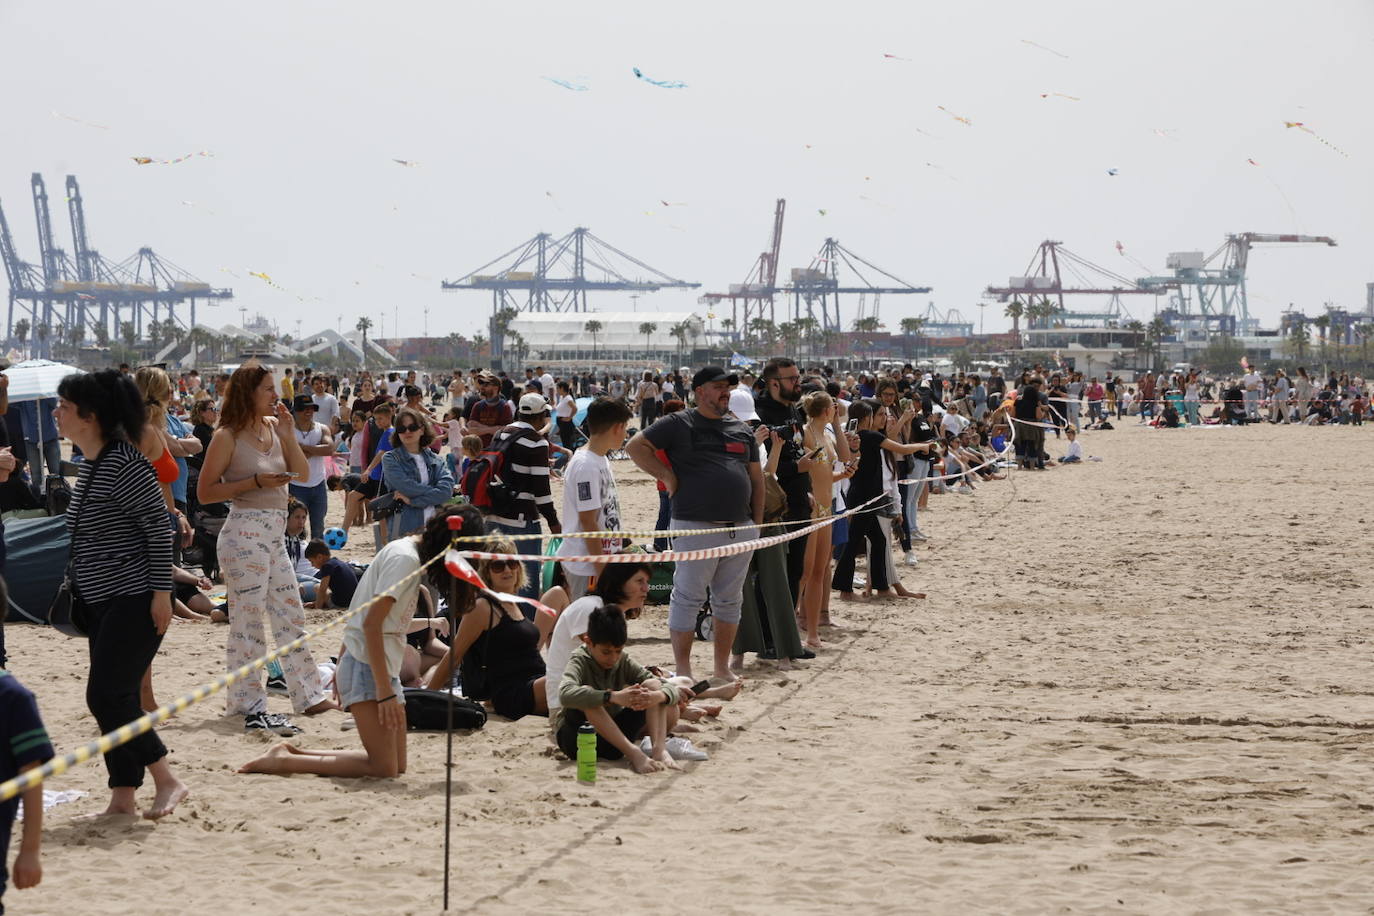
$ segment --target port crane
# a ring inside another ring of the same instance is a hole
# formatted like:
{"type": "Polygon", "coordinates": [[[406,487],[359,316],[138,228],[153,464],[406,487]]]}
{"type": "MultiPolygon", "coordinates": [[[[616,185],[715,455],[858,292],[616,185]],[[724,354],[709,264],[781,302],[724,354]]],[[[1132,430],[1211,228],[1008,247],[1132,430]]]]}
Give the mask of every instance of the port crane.
{"type": "Polygon", "coordinates": [[[1202,251],[1174,252],[1167,257],[1166,268],[1173,271],[1172,275],[1144,277],[1137,281],[1141,287],[1151,290],[1173,289],[1177,291],[1176,304],[1181,318],[1201,321],[1209,332],[1212,324],[1218,324],[1225,333],[1233,333],[1238,321],[1241,328],[1248,329],[1253,325],[1248,310],[1246,272],[1251,248],[1256,244],[1322,244],[1333,248],[1337,243],[1332,237],[1245,232],[1228,235],[1222,245],[1205,257],[1202,251]]]}
{"type": "Polygon", "coordinates": [[[759,255],[742,284],[731,284],[727,293],[706,293],[698,300],[712,309],[720,302],[728,300],[731,307],[730,325],[738,332],[744,332],[751,328],[751,321],[763,319],[771,324],[775,320],[774,297],[778,290],[776,282],[786,203],[785,199],[777,199],[769,248],[759,255]]]}
{"type": "Polygon", "coordinates": [[[818,322],[821,331],[841,331],[840,303],[842,295],[872,296],[874,303],[869,317],[877,317],[877,297],[886,294],[901,295],[929,293],[932,288],[915,286],[879,267],[849,249],[833,238],[827,238],[807,268],[793,268],[790,277],[790,285],[781,290],[793,296],[792,316],[794,321],[818,322]]]}

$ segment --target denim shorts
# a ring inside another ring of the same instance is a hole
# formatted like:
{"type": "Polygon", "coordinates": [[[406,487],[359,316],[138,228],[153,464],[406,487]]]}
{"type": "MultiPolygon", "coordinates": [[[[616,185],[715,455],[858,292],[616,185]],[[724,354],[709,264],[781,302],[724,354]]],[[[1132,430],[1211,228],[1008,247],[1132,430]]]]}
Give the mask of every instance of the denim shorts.
{"type": "MultiPolygon", "coordinates": [[[[366,701],[376,701],[378,697],[376,691],[373,672],[370,666],[346,652],[339,661],[335,676],[335,682],[338,688],[341,704],[346,711],[354,704],[366,701]]],[[[392,677],[391,682],[391,692],[400,698],[404,696],[402,684],[398,678],[392,677]]]]}

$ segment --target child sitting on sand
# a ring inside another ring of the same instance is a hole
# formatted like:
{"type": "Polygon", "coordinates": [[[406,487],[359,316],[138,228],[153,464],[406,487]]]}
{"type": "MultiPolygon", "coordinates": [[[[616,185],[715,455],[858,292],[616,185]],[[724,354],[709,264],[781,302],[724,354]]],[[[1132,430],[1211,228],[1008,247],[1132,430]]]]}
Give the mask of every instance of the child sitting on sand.
{"type": "Polygon", "coordinates": [[[578,729],[587,721],[597,730],[597,758],[612,760],[627,758],[636,772],[643,774],[665,769],[681,769],[666,748],[666,734],[672,726],[680,693],[674,685],[664,683],[623,653],[628,631],[624,614],[615,604],[594,609],[587,618],[587,632],[580,637],[583,645],[573,652],[561,679],[555,733],[558,746],[569,759],[576,760],[578,729]],[[652,743],[648,754],[641,748],[638,742],[647,735],[652,743]]]}
{"type": "Polygon", "coordinates": [[[317,582],[314,600],[304,604],[309,608],[349,607],[357,586],[357,575],[351,566],[332,556],[328,547],[322,540],[311,540],[304,549],[305,558],[316,571],[317,582]]]}
{"type": "Polygon", "coordinates": [[[1075,428],[1071,426],[1065,430],[1068,443],[1068,447],[1065,454],[1060,460],[1060,464],[1082,463],[1082,451],[1081,444],[1077,440],[1077,432],[1075,428]]]}

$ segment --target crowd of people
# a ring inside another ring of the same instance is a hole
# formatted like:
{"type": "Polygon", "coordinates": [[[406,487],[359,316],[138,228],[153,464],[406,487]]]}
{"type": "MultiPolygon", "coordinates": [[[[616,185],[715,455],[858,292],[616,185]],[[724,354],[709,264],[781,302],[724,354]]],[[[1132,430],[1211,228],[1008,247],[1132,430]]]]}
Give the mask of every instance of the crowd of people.
{"type": "MultiPolygon", "coordinates": [[[[303,636],[307,608],[351,608],[339,652],[325,664],[303,645],[283,654],[267,679],[243,677],[227,690],[227,709],[252,733],[294,738],[304,730],[299,720],[342,708],[356,723],[362,750],[313,750],[282,742],[243,766],[243,772],[392,777],[406,771],[406,690],[457,691],[505,718],[548,717],[550,741],[573,757],[579,728],[590,724],[598,734],[598,755],[647,773],[706,758],[687,736],[739,692],[745,655],[789,666],[825,650],[834,602],[919,599],[901,580],[930,532],[922,524],[930,498],[970,494],[1015,466],[1036,470],[1083,461],[1078,428],[1107,429],[1129,415],[1160,426],[1223,422],[1360,423],[1369,403],[1362,379],[1333,376],[1319,386],[1303,371],[1210,380],[1195,372],[1125,379],[1034,367],[1009,380],[999,372],[944,376],[907,367],[851,374],[776,357],[755,373],[712,366],[638,376],[585,372],[558,378],[538,365],[518,377],[492,370],[333,375],[250,364],[215,375],[129,367],[69,376],[50,402],[26,402],[20,455],[0,441],[0,500],[11,509],[22,491],[36,506],[45,477],[64,473],[59,439],[67,440],[78,469],[67,514],[73,587],[89,642],[88,707],[102,732],[156,708],[152,662],[172,620],[226,623],[225,667],[231,671],[303,636]],[[672,562],[667,627],[674,663],[670,670],[644,666],[627,656],[628,623],[641,615],[656,568],[672,562]],[[619,503],[615,462],[624,458],[655,480],[658,492],[657,537],[636,546],[619,503]],[[440,561],[456,530],[487,557],[473,562],[481,587],[440,561]],[[711,639],[710,672],[694,672],[691,648],[700,635],[711,639]],[[352,534],[365,541],[371,527],[374,556],[336,555],[352,534]],[[296,717],[268,712],[269,691],[287,695],[296,717]],[[629,550],[643,560],[608,563],[597,558],[629,550]],[[1048,454],[1048,436],[1065,437],[1062,454],[1048,454]]],[[[111,792],[107,814],[134,814],[146,772],[157,790],[142,815],[163,818],[188,794],[154,731],[105,754],[111,792]]],[[[7,763],[15,772],[52,752],[39,722],[7,763]]],[[[33,706],[24,688],[0,677],[0,699],[33,706]]]]}

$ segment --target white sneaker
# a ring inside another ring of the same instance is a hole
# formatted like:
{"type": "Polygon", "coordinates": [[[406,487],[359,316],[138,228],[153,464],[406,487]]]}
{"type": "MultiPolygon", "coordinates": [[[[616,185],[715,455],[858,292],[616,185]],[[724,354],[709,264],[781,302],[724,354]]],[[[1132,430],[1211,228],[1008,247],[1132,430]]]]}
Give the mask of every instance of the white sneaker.
{"type": "Polygon", "coordinates": [[[905,553],[903,561],[905,565],[913,567],[917,565],[917,559],[914,553],[910,551],[905,553]]]}
{"type": "Polygon", "coordinates": [[[956,492],[965,495],[971,495],[974,491],[972,487],[966,484],[959,486],[956,492]]]}
{"type": "MultiPolygon", "coordinates": [[[[666,738],[665,748],[673,759],[688,761],[700,761],[709,759],[709,754],[695,747],[689,739],[677,736],[666,738]]],[[[652,740],[646,736],[641,740],[640,747],[645,754],[650,754],[652,750],[652,740]]]]}
{"type": "Polygon", "coordinates": [[[918,529],[917,529],[910,532],[910,540],[922,542],[928,541],[928,536],[918,529]]]}

